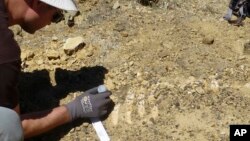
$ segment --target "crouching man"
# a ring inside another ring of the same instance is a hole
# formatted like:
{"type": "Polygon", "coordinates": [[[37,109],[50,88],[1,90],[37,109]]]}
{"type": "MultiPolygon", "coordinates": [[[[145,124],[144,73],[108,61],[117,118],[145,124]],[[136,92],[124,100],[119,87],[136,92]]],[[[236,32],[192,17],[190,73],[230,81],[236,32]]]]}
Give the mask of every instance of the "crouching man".
{"type": "Polygon", "coordinates": [[[95,88],[88,90],[69,103],[46,111],[40,111],[23,115],[20,115],[19,99],[19,95],[17,87],[19,75],[21,71],[20,49],[17,43],[14,39],[12,31],[8,27],[16,24],[21,26],[23,30],[31,34],[52,22],[57,22],[61,19],[61,10],[74,11],[78,11],[73,0],[0,0],[0,141],[20,141],[26,138],[35,136],[43,133],[61,125],[75,120],[79,118],[94,117],[99,117],[107,114],[107,108],[112,102],[110,98],[111,93],[110,91],[104,92],[101,94],[97,94],[97,88],[95,88]]]}

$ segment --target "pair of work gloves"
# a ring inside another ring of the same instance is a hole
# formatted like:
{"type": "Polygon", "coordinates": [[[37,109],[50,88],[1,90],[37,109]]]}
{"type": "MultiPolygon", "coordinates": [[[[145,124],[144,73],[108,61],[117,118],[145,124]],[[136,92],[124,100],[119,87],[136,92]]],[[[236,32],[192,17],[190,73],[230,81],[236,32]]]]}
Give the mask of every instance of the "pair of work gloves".
{"type": "Polygon", "coordinates": [[[71,118],[72,121],[79,118],[80,118],[101,117],[108,113],[108,107],[111,105],[112,101],[109,96],[111,95],[111,92],[109,91],[98,93],[98,87],[96,87],[86,91],[77,97],[72,101],[66,105],[65,105],[68,110],[70,114],[71,118]]]}

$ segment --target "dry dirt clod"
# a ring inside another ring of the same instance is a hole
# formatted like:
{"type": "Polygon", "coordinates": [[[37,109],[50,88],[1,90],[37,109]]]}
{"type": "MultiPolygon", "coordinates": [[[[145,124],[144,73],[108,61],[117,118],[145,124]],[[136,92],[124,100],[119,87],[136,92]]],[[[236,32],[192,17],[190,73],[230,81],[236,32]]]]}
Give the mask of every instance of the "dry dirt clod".
{"type": "Polygon", "coordinates": [[[203,38],[202,43],[210,45],[214,43],[214,38],[210,36],[207,36],[203,38]]]}
{"type": "Polygon", "coordinates": [[[54,50],[49,50],[51,51],[47,52],[47,56],[49,60],[53,60],[60,59],[60,56],[58,52],[54,50]]]}
{"type": "Polygon", "coordinates": [[[33,59],[35,55],[34,52],[26,50],[27,51],[23,51],[21,54],[21,57],[22,61],[27,61],[25,60],[29,61],[33,59]]]}
{"type": "Polygon", "coordinates": [[[77,51],[78,50],[84,47],[85,44],[82,37],[75,37],[73,38],[68,38],[63,46],[64,51],[67,55],[71,55],[77,51]]]}

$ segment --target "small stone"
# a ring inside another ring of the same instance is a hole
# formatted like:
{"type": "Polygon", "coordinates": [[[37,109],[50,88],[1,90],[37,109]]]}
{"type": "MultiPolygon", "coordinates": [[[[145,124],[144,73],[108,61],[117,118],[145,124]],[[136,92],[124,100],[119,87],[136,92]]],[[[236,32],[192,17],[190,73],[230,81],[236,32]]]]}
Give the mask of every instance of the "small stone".
{"type": "Polygon", "coordinates": [[[113,9],[117,9],[121,7],[120,6],[119,1],[116,1],[113,6],[113,9]]]}
{"type": "Polygon", "coordinates": [[[26,61],[29,61],[33,59],[35,55],[34,52],[28,51],[24,51],[26,52],[22,52],[21,57],[22,60],[24,61],[28,60],[26,61]]]}
{"type": "Polygon", "coordinates": [[[65,11],[63,12],[64,18],[65,24],[66,24],[71,27],[72,26],[76,23],[74,23],[74,18],[77,16],[78,12],[79,11],[65,11]]]}
{"type": "Polygon", "coordinates": [[[124,31],[125,32],[121,32],[121,36],[124,37],[128,37],[128,33],[124,31]]]}
{"type": "Polygon", "coordinates": [[[81,131],[81,127],[76,127],[76,131],[81,131]]]}
{"type": "Polygon", "coordinates": [[[15,26],[11,27],[12,30],[15,35],[23,36],[22,35],[22,28],[19,26],[15,26]]]}
{"type": "MultiPolygon", "coordinates": [[[[242,55],[238,57],[238,60],[243,60],[247,59],[247,57],[243,55],[242,55]]],[[[232,60],[232,59],[231,58],[231,60],[232,60]]]]}
{"type": "Polygon", "coordinates": [[[58,37],[54,36],[52,37],[52,41],[58,41],[58,37]]]}
{"type": "Polygon", "coordinates": [[[129,61],[129,66],[133,66],[134,64],[134,62],[132,60],[130,63],[129,61]]]}
{"type": "Polygon", "coordinates": [[[204,94],[205,92],[203,88],[201,87],[197,87],[196,90],[199,94],[204,94]]]}
{"type": "Polygon", "coordinates": [[[53,50],[47,53],[47,55],[48,59],[51,60],[55,60],[60,58],[60,56],[58,52],[54,50],[53,50]]]}
{"type": "Polygon", "coordinates": [[[67,55],[71,55],[78,50],[84,47],[85,45],[85,44],[82,37],[76,37],[74,38],[68,38],[63,46],[64,51],[67,55]]]}
{"type": "Polygon", "coordinates": [[[89,125],[89,123],[85,122],[83,124],[84,127],[88,127],[89,125]]]}
{"type": "Polygon", "coordinates": [[[248,42],[244,44],[244,54],[250,54],[250,42],[248,42]]]}
{"type": "Polygon", "coordinates": [[[75,132],[75,128],[73,128],[68,132],[71,133],[75,132]]]}
{"type": "Polygon", "coordinates": [[[207,36],[203,38],[202,42],[203,44],[207,44],[210,45],[214,43],[214,38],[210,36],[207,36]]]}

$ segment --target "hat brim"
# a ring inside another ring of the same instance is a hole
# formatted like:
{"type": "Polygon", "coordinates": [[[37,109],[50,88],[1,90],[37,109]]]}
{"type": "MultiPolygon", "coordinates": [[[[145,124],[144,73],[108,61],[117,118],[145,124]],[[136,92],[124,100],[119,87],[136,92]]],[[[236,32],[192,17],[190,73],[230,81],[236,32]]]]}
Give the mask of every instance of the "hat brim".
{"type": "Polygon", "coordinates": [[[63,10],[70,11],[78,11],[77,7],[76,6],[76,5],[73,0],[40,0],[40,1],[52,6],[63,10]]]}

